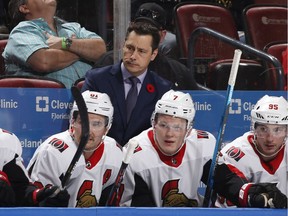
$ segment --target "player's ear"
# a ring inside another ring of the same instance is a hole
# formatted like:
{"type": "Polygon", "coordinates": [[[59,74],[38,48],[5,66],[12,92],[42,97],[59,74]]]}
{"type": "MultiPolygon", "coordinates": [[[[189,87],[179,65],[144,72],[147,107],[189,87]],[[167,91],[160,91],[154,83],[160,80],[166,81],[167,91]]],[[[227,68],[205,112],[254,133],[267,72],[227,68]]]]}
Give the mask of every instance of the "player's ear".
{"type": "Polygon", "coordinates": [[[21,5],[19,7],[19,11],[24,14],[25,14],[25,15],[29,13],[30,11],[26,4],[21,5]]]}

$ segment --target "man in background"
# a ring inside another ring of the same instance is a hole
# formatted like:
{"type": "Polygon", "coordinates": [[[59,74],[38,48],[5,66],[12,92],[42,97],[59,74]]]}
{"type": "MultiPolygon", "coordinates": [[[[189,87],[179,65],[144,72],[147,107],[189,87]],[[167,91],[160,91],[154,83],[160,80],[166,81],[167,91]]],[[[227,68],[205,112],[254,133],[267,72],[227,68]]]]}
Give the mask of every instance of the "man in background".
{"type": "MultiPolygon", "coordinates": [[[[163,46],[161,50],[161,44],[167,37],[168,34],[166,30],[166,14],[164,9],[160,6],[155,3],[146,3],[140,6],[136,14],[134,22],[145,22],[151,24],[157,28],[160,36],[160,44],[158,48],[158,53],[154,60],[149,63],[149,69],[154,71],[160,76],[172,82],[177,90],[197,90],[199,89],[194,77],[189,71],[189,70],[185,65],[174,59],[169,57],[165,54],[165,50],[163,46]]],[[[97,68],[113,64],[113,51],[109,51],[102,56],[101,56],[97,62],[95,63],[94,68],[97,68]]]]}
{"type": "Polygon", "coordinates": [[[90,70],[86,73],[82,91],[88,90],[106,93],[110,96],[113,106],[115,110],[113,118],[113,123],[108,135],[115,139],[122,146],[126,144],[131,137],[135,136],[142,131],[150,127],[150,118],[157,100],[167,91],[172,88],[173,84],[167,80],[162,78],[153,71],[148,68],[149,63],[154,60],[158,53],[158,47],[160,40],[160,36],[157,28],[149,23],[144,22],[131,23],[127,30],[125,40],[123,47],[123,53],[122,60],[117,63],[103,67],[90,70]],[[133,99],[133,106],[130,102],[130,98],[133,99]]]}
{"type": "Polygon", "coordinates": [[[55,16],[57,5],[57,0],[42,1],[36,0],[10,0],[9,5],[9,14],[11,18],[11,30],[8,41],[3,54],[5,61],[7,74],[12,75],[42,76],[55,79],[61,82],[68,88],[72,86],[76,80],[84,76],[87,71],[92,68],[92,63],[96,61],[102,54],[106,52],[106,46],[104,40],[94,32],[89,31],[82,27],[78,23],[72,22],[66,22],[56,17],[55,16]]]}

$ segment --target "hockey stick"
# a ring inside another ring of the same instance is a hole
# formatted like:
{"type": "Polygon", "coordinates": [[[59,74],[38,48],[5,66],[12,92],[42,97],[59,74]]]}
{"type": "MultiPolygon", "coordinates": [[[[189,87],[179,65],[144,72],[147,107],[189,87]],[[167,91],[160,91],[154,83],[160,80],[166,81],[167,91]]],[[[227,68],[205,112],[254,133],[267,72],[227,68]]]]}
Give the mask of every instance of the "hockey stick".
{"type": "Polygon", "coordinates": [[[111,190],[108,198],[106,204],[106,206],[113,206],[114,204],[115,199],[117,198],[118,190],[123,180],[123,177],[125,173],[127,167],[134,152],[134,151],[138,145],[138,143],[136,140],[130,139],[128,143],[127,151],[125,155],[118,173],[114,184],[111,190]]]}
{"type": "Polygon", "coordinates": [[[241,50],[237,49],[234,51],[234,55],[232,65],[228,82],[228,85],[226,95],[226,99],[224,112],[222,116],[220,125],[217,137],[212,160],[210,167],[209,174],[207,182],[207,186],[205,192],[203,207],[208,207],[210,204],[210,200],[212,195],[214,180],[214,174],[215,170],[218,160],[219,152],[221,148],[221,145],[223,137],[225,130],[227,118],[229,113],[229,109],[233,92],[239,65],[242,52],[241,50]]]}
{"type": "Polygon", "coordinates": [[[64,176],[61,181],[62,188],[64,188],[71,176],[76,164],[81,156],[86,145],[89,137],[89,122],[87,109],[86,104],[83,98],[81,93],[77,87],[73,86],[72,88],[71,86],[71,91],[78,108],[81,121],[81,129],[82,129],[80,141],[76,152],[64,176]]]}

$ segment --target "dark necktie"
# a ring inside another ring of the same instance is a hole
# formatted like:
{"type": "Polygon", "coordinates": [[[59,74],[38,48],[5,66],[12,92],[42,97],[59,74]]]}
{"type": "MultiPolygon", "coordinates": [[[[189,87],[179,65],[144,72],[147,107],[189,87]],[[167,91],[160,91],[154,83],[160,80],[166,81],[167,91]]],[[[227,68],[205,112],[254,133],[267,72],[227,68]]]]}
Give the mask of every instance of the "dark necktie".
{"type": "Polygon", "coordinates": [[[140,80],[137,77],[133,76],[128,78],[130,79],[131,87],[127,95],[126,100],[127,119],[127,123],[129,121],[130,117],[136,103],[138,94],[137,85],[137,84],[140,80]]]}

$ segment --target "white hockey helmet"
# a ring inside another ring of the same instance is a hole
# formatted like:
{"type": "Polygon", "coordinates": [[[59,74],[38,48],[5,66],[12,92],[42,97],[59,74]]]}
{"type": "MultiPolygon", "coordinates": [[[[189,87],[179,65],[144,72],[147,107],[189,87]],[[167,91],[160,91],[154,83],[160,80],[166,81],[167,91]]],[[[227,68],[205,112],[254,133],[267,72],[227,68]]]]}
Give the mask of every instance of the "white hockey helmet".
{"type": "MultiPolygon", "coordinates": [[[[86,104],[88,113],[91,113],[100,115],[108,117],[108,121],[107,128],[110,128],[112,124],[113,119],[113,115],[114,109],[111,102],[110,97],[105,93],[101,93],[99,92],[86,90],[86,91],[82,93],[83,98],[86,104]]],[[[73,113],[76,111],[79,111],[76,102],[74,102],[73,107],[71,111],[71,118],[73,117],[73,113]]]]}
{"type": "Polygon", "coordinates": [[[170,90],[164,94],[160,100],[158,100],[155,106],[155,109],[152,115],[151,120],[152,126],[155,119],[155,116],[157,113],[162,114],[170,115],[175,117],[182,118],[187,120],[187,129],[188,129],[193,126],[192,125],[194,118],[195,114],[195,110],[193,101],[190,95],[190,94],[179,91],[170,90]]]}
{"type": "Polygon", "coordinates": [[[255,123],[273,124],[286,125],[288,124],[288,102],[282,97],[264,95],[261,99],[260,98],[254,107],[251,111],[251,118],[253,130],[255,127],[255,123]]]}

